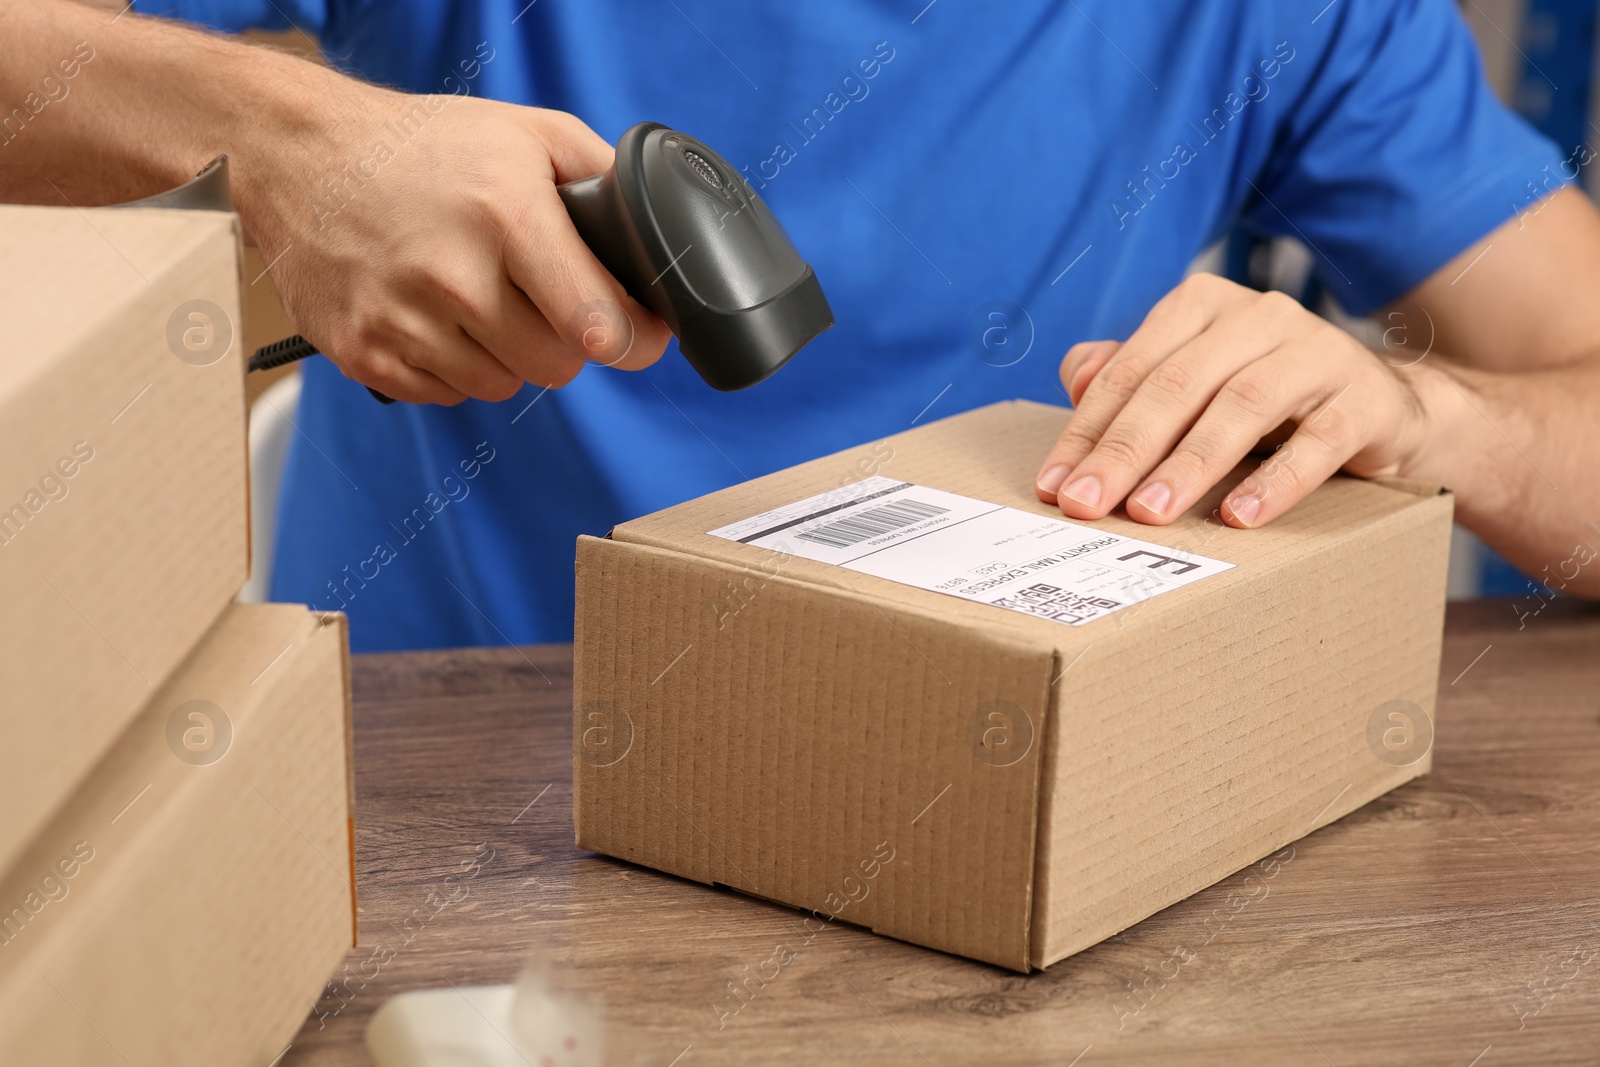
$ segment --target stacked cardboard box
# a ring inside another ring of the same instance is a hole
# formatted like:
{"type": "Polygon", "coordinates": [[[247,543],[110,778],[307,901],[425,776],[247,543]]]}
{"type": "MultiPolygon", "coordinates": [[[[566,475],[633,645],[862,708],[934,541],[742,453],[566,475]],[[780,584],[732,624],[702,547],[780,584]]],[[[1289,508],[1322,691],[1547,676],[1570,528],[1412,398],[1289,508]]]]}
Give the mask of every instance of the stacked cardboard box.
{"type": "Polygon", "coordinates": [[[1336,478],[1268,528],[1235,531],[1216,520],[1215,507],[1242,469],[1171,527],[1143,527],[1118,514],[1079,525],[1033,497],[1033,473],[1070,414],[1044,405],[995,405],[733,487],[579,541],[575,681],[575,811],[579,846],[807,909],[807,929],[836,920],[1020,970],[1050,965],[1225,877],[1429,769],[1452,499],[1434,487],[1336,478]]]}
{"type": "Polygon", "coordinates": [[[0,1062],[68,1064],[269,1062],[286,1044],[353,935],[354,902],[346,640],[343,619],[288,605],[232,606],[249,568],[247,473],[237,220],[230,213],[56,209],[0,206],[0,538],[0,908],[0,1062]]]}

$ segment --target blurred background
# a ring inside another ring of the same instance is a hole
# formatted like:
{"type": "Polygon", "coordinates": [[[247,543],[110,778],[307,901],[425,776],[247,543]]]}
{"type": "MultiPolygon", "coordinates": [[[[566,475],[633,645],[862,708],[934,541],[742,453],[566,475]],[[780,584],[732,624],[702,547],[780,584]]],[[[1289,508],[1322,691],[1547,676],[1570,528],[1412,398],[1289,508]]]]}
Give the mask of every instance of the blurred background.
{"type": "MultiPolygon", "coordinates": [[[[1460,7],[1477,38],[1489,80],[1501,97],[1560,147],[1565,156],[1585,147],[1579,159],[1600,155],[1600,128],[1593,119],[1600,111],[1600,88],[1594,76],[1600,0],[1460,0],[1460,7]]],[[[1200,257],[1191,269],[1213,271],[1260,289],[1279,289],[1356,334],[1398,364],[1420,357],[1426,338],[1392,336],[1385,345],[1385,330],[1393,325],[1379,320],[1354,320],[1343,314],[1310,273],[1311,256],[1294,238],[1262,241],[1241,229],[1200,257]]],[[[293,427],[293,413],[299,393],[295,366],[251,376],[252,418],[251,434],[254,572],[240,599],[263,600],[272,564],[272,544],[280,471],[293,427]]],[[[1452,547],[1449,593],[1453,599],[1526,595],[1533,589],[1528,579],[1464,529],[1457,528],[1452,547]]],[[[245,340],[248,352],[297,331],[285,313],[259,253],[248,249],[245,273],[245,340]]],[[[317,43],[301,31],[246,35],[260,45],[317,56],[317,43]]],[[[1593,166],[1582,169],[1581,184],[1593,195],[1593,166]]]]}

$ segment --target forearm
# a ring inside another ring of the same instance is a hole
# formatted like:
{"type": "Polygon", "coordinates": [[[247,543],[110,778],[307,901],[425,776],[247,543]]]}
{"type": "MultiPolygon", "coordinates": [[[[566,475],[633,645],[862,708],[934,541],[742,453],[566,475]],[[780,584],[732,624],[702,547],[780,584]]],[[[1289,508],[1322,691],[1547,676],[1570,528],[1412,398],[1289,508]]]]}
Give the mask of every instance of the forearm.
{"type": "Polygon", "coordinates": [[[81,206],[111,203],[152,194],[187,180],[215,155],[229,154],[237,203],[249,229],[255,188],[271,173],[275,145],[312,136],[318,105],[346,79],[298,58],[129,12],[120,16],[61,0],[0,0],[0,201],[81,206]]]}
{"type": "Polygon", "coordinates": [[[1509,372],[1487,371],[1425,361],[1410,375],[1427,411],[1428,438],[1404,474],[1449,486],[1455,493],[1457,519],[1530,576],[1553,590],[1588,597],[1600,596],[1600,456],[1600,435],[1595,432],[1594,413],[1600,409],[1600,356],[1560,366],[1509,372]]]}

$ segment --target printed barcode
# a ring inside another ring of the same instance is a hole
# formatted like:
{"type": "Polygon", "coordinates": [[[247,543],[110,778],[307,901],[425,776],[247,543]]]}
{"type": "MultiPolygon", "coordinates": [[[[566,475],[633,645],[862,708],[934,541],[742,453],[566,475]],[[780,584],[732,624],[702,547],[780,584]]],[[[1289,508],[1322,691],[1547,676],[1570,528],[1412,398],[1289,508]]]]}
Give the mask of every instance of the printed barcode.
{"type": "Polygon", "coordinates": [[[1109,598],[1080,595],[1046,583],[1037,583],[990,602],[996,606],[1072,624],[1089,620],[1122,606],[1121,602],[1109,598]]]}
{"type": "Polygon", "coordinates": [[[920,521],[945,513],[950,509],[908,499],[880,505],[797,534],[798,538],[838,549],[849,548],[877,536],[912,525],[920,521]]]}

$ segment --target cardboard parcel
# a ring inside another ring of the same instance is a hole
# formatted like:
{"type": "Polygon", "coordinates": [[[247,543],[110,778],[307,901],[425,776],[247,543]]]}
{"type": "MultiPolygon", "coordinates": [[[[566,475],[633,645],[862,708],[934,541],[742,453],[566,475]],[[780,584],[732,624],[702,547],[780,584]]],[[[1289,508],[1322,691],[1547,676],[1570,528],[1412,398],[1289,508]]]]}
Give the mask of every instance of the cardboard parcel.
{"type": "Polygon", "coordinates": [[[1144,527],[1119,516],[1073,524],[1032,495],[1033,473],[1071,413],[1019,401],[991,406],[763,477],[625,524],[578,544],[575,688],[575,820],[580,847],[806,909],[814,920],[851,922],[894,937],[1023,971],[1056,962],[1225,877],[1429,769],[1452,499],[1435,487],[1335,478],[1270,527],[1234,531],[1213,516],[1227,481],[1171,527],[1144,527]]]}
{"type": "Polygon", "coordinates": [[[6,342],[0,369],[0,711],[4,713],[5,742],[0,752],[0,870],[9,865],[231,602],[249,573],[246,413],[239,323],[239,223],[233,214],[209,211],[76,209],[0,205],[0,319],[6,342]]]}
{"type": "Polygon", "coordinates": [[[94,767],[84,788],[71,797],[0,880],[0,1063],[92,1067],[134,1064],[176,1067],[275,1063],[356,935],[347,635],[344,615],[319,615],[297,604],[231,605],[94,767]]]}

